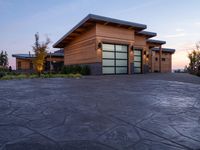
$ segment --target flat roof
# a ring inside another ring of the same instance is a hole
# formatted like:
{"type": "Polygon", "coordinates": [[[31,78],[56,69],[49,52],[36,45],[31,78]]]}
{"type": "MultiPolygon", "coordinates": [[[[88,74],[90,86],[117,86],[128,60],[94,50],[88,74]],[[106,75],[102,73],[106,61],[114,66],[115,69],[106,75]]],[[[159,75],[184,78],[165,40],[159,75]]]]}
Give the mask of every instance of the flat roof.
{"type": "Polygon", "coordinates": [[[141,31],[136,33],[138,35],[143,35],[149,38],[151,38],[157,36],[157,33],[153,32],[145,31],[141,31]]]}
{"type": "MultiPolygon", "coordinates": [[[[162,48],[162,51],[165,52],[174,53],[175,51],[175,49],[167,48],[162,48]]],[[[151,50],[155,51],[159,51],[161,49],[157,48],[152,48],[151,50]]]]}
{"type": "Polygon", "coordinates": [[[139,31],[146,29],[147,27],[146,25],[132,22],[126,21],[121,20],[107,17],[91,14],[90,14],[87,16],[82,20],[75,26],[66,34],[53,45],[54,48],[63,48],[66,42],[65,41],[72,33],[76,33],[76,30],[79,28],[83,27],[87,23],[91,25],[92,22],[92,24],[97,23],[109,24],[114,24],[122,26],[129,28],[130,28],[130,27],[139,31]]]}
{"type": "Polygon", "coordinates": [[[166,41],[157,40],[153,39],[148,39],[147,42],[149,43],[158,44],[162,44],[160,45],[165,44],[166,44],[166,41]]]}
{"type": "MultiPolygon", "coordinates": [[[[36,57],[35,56],[35,54],[13,54],[12,57],[13,57],[24,59],[28,59],[36,57]]],[[[56,57],[64,57],[64,52],[62,53],[61,51],[60,53],[57,51],[53,52],[55,53],[51,53],[51,56],[56,57]]],[[[50,53],[48,53],[47,56],[50,56],[50,53]]]]}

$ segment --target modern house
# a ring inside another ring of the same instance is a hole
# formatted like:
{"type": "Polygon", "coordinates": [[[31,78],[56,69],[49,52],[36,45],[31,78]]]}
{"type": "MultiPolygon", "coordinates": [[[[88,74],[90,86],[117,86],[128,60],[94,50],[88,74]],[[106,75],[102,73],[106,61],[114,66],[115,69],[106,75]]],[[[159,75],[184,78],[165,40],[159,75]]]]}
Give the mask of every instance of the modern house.
{"type": "MultiPolygon", "coordinates": [[[[63,50],[59,50],[52,53],[48,53],[45,59],[45,70],[48,71],[50,70],[50,63],[51,65],[51,70],[53,71],[57,71],[61,70],[62,67],[64,63],[64,55],[63,50]]],[[[21,71],[30,71],[34,70],[33,59],[34,61],[35,56],[34,54],[30,54],[30,51],[29,54],[13,54],[12,56],[16,58],[16,70],[21,71]]]]}
{"type": "Polygon", "coordinates": [[[172,55],[175,51],[175,49],[164,48],[161,46],[167,42],[163,41],[157,40],[151,38],[156,36],[157,34],[153,32],[143,31],[148,27],[145,25],[106,17],[90,14],[86,17],[52,46],[55,48],[64,48],[64,65],[88,65],[91,70],[91,74],[97,75],[100,74],[132,74],[136,73],[159,72],[171,72],[172,68],[172,55]]]}

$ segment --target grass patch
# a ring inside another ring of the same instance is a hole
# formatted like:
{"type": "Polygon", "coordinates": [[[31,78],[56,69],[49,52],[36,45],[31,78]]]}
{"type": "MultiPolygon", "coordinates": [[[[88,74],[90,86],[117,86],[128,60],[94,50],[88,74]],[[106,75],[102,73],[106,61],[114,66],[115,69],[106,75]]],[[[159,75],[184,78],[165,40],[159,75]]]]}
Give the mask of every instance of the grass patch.
{"type": "MultiPolygon", "coordinates": [[[[34,74],[20,74],[18,75],[6,75],[1,78],[0,79],[1,80],[11,80],[15,79],[17,80],[26,79],[30,79],[39,78],[38,75],[34,74]]],[[[42,74],[40,78],[81,78],[82,75],[77,73],[78,74],[42,74]]]]}

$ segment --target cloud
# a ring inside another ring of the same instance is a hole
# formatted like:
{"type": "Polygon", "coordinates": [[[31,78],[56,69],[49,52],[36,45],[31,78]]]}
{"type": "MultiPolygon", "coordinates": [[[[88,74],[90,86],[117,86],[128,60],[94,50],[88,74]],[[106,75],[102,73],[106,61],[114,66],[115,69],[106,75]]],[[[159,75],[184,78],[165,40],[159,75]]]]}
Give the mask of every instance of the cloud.
{"type": "Polygon", "coordinates": [[[185,30],[181,28],[178,28],[174,31],[179,32],[183,32],[185,30]]]}
{"type": "Polygon", "coordinates": [[[198,22],[193,23],[198,26],[200,26],[200,20],[199,22],[198,22]]]}
{"type": "Polygon", "coordinates": [[[187,35],[184,33],[176,33],[178,34],[167,35],[163,37],[168,38],[172,38],[183,37],[187,35]]]}

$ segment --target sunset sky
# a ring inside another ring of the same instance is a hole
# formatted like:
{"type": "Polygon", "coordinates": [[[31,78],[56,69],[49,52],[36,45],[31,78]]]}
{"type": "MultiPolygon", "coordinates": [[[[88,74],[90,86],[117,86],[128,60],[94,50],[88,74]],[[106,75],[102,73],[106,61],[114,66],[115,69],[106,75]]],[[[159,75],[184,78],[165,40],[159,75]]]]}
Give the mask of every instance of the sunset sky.
{"type": "Polygon", "coordinates": [[[187,54],[190,49],[194,48],[196,42],[200,40],[200,0],[122,0],[115,1],[117,0],[31,0],[0,0],[0,50],[6,50],[9,55],[9,61],[10,65],[15,66],[15,59],[10,56],[13,54],[32,52],[32,46],[34,43],[34,33],[39,32],[41,36],[41,40],[45,40],[46,35],[50,38],[52,42],[50,46],[50,51],[54,51],[52,44],[54,43],[82,19],[90,13],[134,22],[146,24],[148,27],[148,31],[157,32],[158,36],[154,39],[164,40],[168,43],[162,47],[176,48],[176,52],[173,56],[173,69],[182,68],[188,64],[187,54]]]}

